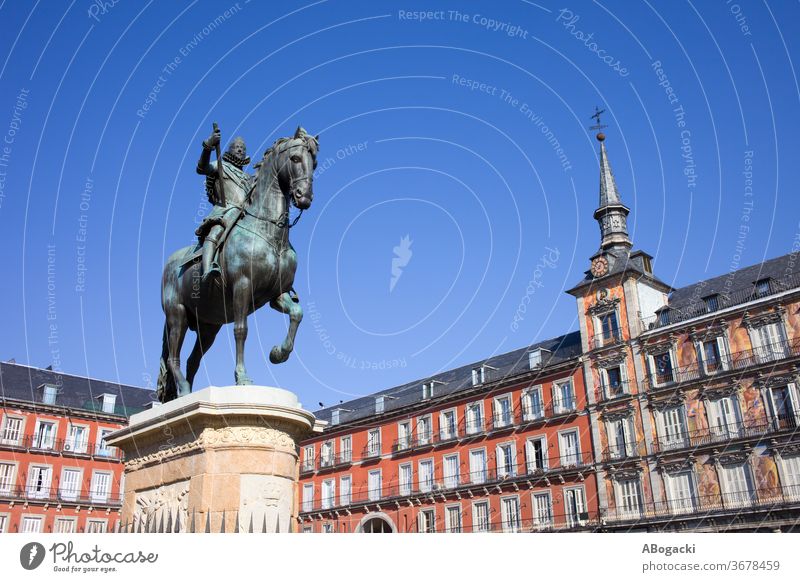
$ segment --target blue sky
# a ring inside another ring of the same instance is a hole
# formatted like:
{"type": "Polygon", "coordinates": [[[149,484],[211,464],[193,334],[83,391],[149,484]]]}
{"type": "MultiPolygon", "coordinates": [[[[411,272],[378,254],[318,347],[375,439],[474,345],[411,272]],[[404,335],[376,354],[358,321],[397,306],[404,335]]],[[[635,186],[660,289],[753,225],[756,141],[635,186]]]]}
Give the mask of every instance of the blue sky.
{"type": "MultiPolygon", "coordinates": [[[[725,2],[340,2],[95,2],[4,2],[0,7],[0,134],[0,212],[5,270],[0,358],[138,385],[152,385],[157,372],[163,319],[158,292],[163,261],[173,250],[189,243],[204,208],[203,181],[193,172],[203,139],[218,121],[225,140],[241,133],[255,159],[275,138],[290,134],[299,123],[322,137],[314,204],[291,234],[300,262],[295,283],[307,314],[289,363],[272,367],[265,356],[285,332],[287,318],[267,309],[252,316],[247,355],[249,374],[259,383],[292,389],[311,408],[399,384],[577,329],[575,303],[564,291],[579,280],[600,240],[592,215],[598,196],[597,144],[589,128],[594,105],[605,106],[609,154],[623,199],[633,209],[629,222],[635,245],[654,255],[656,275],[677,286],[789,252],[800,230],[797,129],[800,125],[800,95],[795,68],[800,10],[797,3],[725,2]],[[392,285],[392,259],[402,245],[406,263],[392,285]],[[531,298],[527,312],[512,325],[525,294],[531,298]]],[[[233,333],[227,329],[206,359],[196,383],[226,385],[233,380],[233,333]]]]}

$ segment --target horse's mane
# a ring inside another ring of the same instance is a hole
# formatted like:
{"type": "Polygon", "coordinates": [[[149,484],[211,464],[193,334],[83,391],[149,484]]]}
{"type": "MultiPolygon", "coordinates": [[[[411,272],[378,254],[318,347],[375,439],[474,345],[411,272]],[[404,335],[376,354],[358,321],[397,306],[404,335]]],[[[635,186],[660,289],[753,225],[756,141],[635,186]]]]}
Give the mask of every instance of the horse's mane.
{"type": "Polygon", "coordinates": [[[254,168],[259,169],[262,165],[274,152],[278,151],[283,144],[298,139],[302,140],[311,153],[315,161],[319,150],[319,143],[317,137],[310,135],[304,129],[300,128],[295,136],[278,138],[265,152],[261,160],[254,165],[254,168]]]}

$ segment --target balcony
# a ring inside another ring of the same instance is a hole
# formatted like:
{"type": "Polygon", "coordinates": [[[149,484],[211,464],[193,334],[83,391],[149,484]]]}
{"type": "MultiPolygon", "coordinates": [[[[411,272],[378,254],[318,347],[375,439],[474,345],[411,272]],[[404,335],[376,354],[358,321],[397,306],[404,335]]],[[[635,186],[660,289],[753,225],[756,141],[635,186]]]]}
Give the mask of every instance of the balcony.
{"type": "Polygon", "coordinates": [[[377,459],[381,457],[381,442],[369,444],[363,449],[362,454],[362,460],[372,460],[377,459]]]}
{"type": "Polygon", "coordinates": [[[14,438],[0,438],[0,449],[8,449],[18,451],[25,451],[33,453],[56,454],[74,456],[83,456],[122,461],[123,457],[121,449],[110,447],[102,443],[91,443],[87,441],[75,441],[71,439],[50,439],[29,435],[24,437],[14,438]]]}
{"type": "Polygon", "coordinates": [[[639,459],[641,456],[637,443],[632,442],[621,445],[610,445],[603,449],[602,454],[602,458],[604,463],[618,462],[635,459],[639,459]]]}
{"type": "Polygon", "coordinates": [[[607,330],[593,335],[590,339],[590,345],[592,349],[599,349],[622,343],[623,339],[620,329],[613,329],[611,330],[607,330]]]}
{"type": "Polygon", "coordinates": [[[304,459],[301,464],[300,469],[300,474],[305,474],[314,472],[315,468],[315,464],[314,459],[304,459]]]}
{"type": "Polygon", "coordinates": [[[323,471],[345,466],[346,466],[352,463],[352,452],[348,450],[334,455],[321,456],[318,463],[318,470],[323,471]]]}
{"type": "Polygon", "coordinates": [[[629,381],[617,381],[616,383],[601,386],[601,401],[611,401],[631,395],[631,385],[629,381]]]}
{"type": "Polygon", "coordinates": [[[421,530],[419,524],[415,523],[409,531],[413,533],[519,533],[577,531],[597,528],[600,523],[598,511],[587,511],[571,514],[555,514],[551,512],[534,519],[514,519],[507,521],[500,519],[490,520],[468,526],[462,524],[455,528],[448,529],[446,525],[437,522],[435,527],[421,530]]]}
{"type": "Polygon", "coordinates": [[[398,454],[406,452],[410,452],[434,446],[434,437],[432,431],[428,431],[414,435],[410,435],[405,437],[401,437],[395,440],[392,447],[393,454],[398,454]]]}
{"type": "Polygon", "coordinates": [[[513,429],[518,423],[516,414],[518,410],[512,409],[509,411],[492,415],[491,422],[490,432],[495,432],[513,429]]]}
{"type": "Polygon", "coordinates": [[[775,295],[794,289],[800,288],[800,273],[780,279],[770,280],[767,286],[762,288],[754,286],[752,290],[744,289],[728,295],[719,294],[716,304],[716,309],[710,309],[708,304],[700,299],[682,309],[671,309],[662,313],[641,319],[642,329],[646,331],[663,327],[714,313],[720,310],[744,304],[775,295]]]}
{"type": "Polygon", "coordinates": [[[672,387],[676,384],[689,383],[717,376],[728,372],[739,371],[780,361],[800,356],[800,337],[790,341],[783,341],[753,349],[736,352],[728,356],[720,356],[716,361],[705,363],[696,363],[683,367],[675,367],[648,374],[643,381],[649,389],[656,389],[672,387]]]}
{"type": "Polygon", "coordinates": [[[7,489],[0,490],[0,499],[18,501],[48,503],[65,503],[81,505],[89,505],[94,507],[103,506],[119,507],[123,503],[119,493],[113,495],[106,491],[84,490],[65,490],[54,487],[42,488],[31,486],[15,486],[7,489]]]}
{"type": "Polygon", "coordinates": [[[696,448],[741,439],[759,438],[766,435],[788,431],[795,431],[800,424],[795,416],[779,416],[767,422],[752,425],[748,425],[742,422],[684,432],[668,437],[660,436],[655,439],[654,444],[655,452],[665,453],[690,448],[696,448]]]}

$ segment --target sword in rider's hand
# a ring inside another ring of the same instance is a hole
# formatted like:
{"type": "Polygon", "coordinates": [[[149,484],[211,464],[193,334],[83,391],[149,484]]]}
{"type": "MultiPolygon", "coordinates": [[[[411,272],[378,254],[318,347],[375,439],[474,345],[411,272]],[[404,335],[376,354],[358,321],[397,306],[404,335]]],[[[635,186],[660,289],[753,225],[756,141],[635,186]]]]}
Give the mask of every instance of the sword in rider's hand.
{"type": "MultiPolygon", "coordinates": [[[[220,142],[218,141],[215,146],[215,148],[217,159],[217,166],[219,181],[219,188],[220,198],[219,202],[222,207],[226,206],[226,198],[224,190],[224,172],[223,159],[221,155],[221,151],[220,142]]],[[[215,121],[213,124],[213,130],[215,134],[219,131],[218,125],[215,121]]]]}

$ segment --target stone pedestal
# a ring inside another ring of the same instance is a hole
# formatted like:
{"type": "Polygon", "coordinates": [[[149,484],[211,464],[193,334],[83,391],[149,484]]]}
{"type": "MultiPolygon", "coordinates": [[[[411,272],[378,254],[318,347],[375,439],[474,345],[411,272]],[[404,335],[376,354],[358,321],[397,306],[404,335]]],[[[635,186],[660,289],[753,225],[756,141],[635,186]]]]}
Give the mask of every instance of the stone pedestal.
{"type": "Polygon", "coordinates": [[[294,530],[298,506],[297,480],[299,475],[298,441],[315,429],[315,418],[311,413],[302,409],[295,395],[283,389],[259,386],[208,387],[207,388],[132,416],[129,426],[107,437],[107,443],[122,448],[125,458],[125,475],[122,520],[128,531],[288,532],[294,530]]]}

